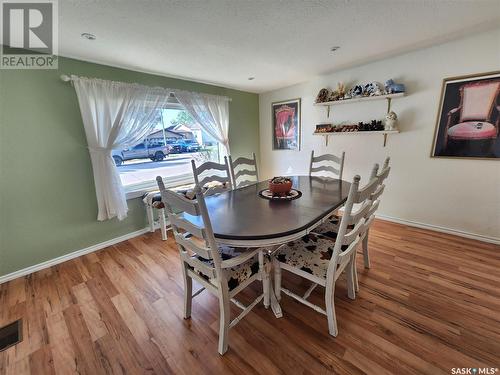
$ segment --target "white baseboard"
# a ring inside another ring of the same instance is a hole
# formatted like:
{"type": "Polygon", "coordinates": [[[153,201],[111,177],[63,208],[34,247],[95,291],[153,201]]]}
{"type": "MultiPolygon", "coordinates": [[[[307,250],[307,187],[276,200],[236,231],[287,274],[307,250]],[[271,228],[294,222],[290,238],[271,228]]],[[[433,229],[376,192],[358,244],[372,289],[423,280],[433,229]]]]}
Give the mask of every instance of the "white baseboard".
{"type": "MultiPolygon", "coordinates": [[[[133,238],[149,232],[149,226],[145,228],[110,240],[99,243],[41,263],[10,273],[0,277],[0,284],[41,270],[52,266],[78,257],[133,238]]],[[[383,220],[419,228],[450,234],[481,241],[500,245],[500,238],[475,234],[460,230],[454,229],[428,224],[378,214],[376,218],[383,220]]],[[[155,222],[155,230],[159,227],[155,222]]]]}
{"type": "Polygon", "coordinates": [[[484,242],[496,244],[500,244],[500,238],[476,234],[456,229],[448,228],[440,226],[429,224],[403,219],[398,218],[385,215],[378,214],[375,216],[379,219],[396,223],[410,226],[444,233],[472,239],[484,242]]]}
{"type": "Polygon", "coordinates": [[[148,227],[99,243],[70,253],[44,262],[4,275],[5,276],[0,276],[0,284],[35,272],[84,255],[127,240],[149,232],[149,225],[148,227]]]}

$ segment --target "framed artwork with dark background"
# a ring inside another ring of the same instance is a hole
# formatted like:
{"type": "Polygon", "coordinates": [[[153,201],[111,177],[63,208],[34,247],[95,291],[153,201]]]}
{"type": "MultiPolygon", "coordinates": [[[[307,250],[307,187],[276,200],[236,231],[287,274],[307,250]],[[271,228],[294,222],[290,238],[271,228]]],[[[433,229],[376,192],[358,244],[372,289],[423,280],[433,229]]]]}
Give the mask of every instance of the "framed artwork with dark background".
{"type": "Polygon", "coordinates": [[[273,150],[300,150],[301,113],[301,98],[272,103],[272,138],[273,150]]]}
{"type": "Polygon", "coordinates": [[[500,71],[444,79],[443,83],[431,156],[436,157],[465,158],[492,159],[500,160],[500,139],[499,134],[500,112],[500,71]]]}

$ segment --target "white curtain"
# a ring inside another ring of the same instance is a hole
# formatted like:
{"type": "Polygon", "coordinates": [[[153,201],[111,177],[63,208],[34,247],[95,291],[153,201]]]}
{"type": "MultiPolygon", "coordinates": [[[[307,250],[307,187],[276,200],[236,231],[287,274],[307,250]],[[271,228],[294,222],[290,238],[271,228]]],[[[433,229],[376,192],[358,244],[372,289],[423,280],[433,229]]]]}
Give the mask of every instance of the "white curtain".
{"type": "Polygon", "coordinates": [[[152,131],[156,123],[156,117],[160,115],[159,111],[166,106],[168,97],[171,90],[158,88],[147,87],[141,85],[72,76],[72,81],[77,95],[82,117],[92,164],[98,207],[98,220],[104,220],[116,217],[121,220],[127,216],[128,207],[119,174],[116,168],[111,154],[113,149],[122,149],[133,145],[139,142],[152,131]]]}
{"type": "Polygon", "coordinates": [[[221,150],[220,156],[230,155],[228,134],[229,126],[229,107],[228,103],[230,99],[226,97],[213,95],[176,90],[174,93],[180,104],[184,106],[185,108],[207,133],[217,140],[223,147],[221,150]]]}

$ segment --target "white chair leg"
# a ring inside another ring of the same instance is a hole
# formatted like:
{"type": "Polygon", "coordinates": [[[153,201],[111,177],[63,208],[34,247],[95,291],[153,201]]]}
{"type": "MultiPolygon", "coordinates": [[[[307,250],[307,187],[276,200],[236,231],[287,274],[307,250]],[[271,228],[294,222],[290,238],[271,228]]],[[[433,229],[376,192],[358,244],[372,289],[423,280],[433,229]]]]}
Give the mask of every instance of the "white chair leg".
{"type": "Polygon", "coordinates": [[[354,256],[352,256],[351,260],[346,269],[348,297],[351,299],[355,299],[356,295],[355,276],[355,269],[354,256]]]}
{"type": "Polygon", "coordinates": [[[333,283],[332,287],[327,286],[325,292],[325,302],[327,315],[328,325],[330,335],[336,337],[338,333],[336,317],[335,311],[334,298],[335,284],[333,283]]]}
{"type": "Polygon", "coordinates": [[[273,257],[274,280],[274,289],[275,295],[278,301],[282,300],[281,299],[281,268],[279,262],[276,258],[273,257]]]}
{"type": "Polygon", "coordinates": [[[219,337],[218,350],[219,354],[223,355],[228,349],[228,338],[230,319],[229,293],[227,289],[227,286],[223,286],[219,292],[219,307],[220,311],[219,328],[219,337]]]}
{"type": "Polygon", "coordinates": [[[370,261],[368,249],[368,243],[369,229],[366,233],[364,238],[363,239],[362,244],[364,259],[364,264],[365,268],[370,268],[370,261]]]}
{"type": "Polygon", "coordinates": [[[162,209],[158,209],[158,213],[160,229],[161,230],[162,240],[167,240],[167,233],[165,215],[165,211],[162,207],[162,209]]]}
{"type": "Polygon", "coordinates": [[[265,308],[269,308],[270,304],[270,273],[269,266],[266,267],[264,264],[264,254],[262,250],[258,253],[259,259],[259,264],[261,268],[261,275],[263,287],[264,300],[264,304],[265,308]]]}
{"type": "Polygon", "coordinates": [[[186,266],[187,265],[183,264],[184,289],[184,319],[187,319],[191,317],[192,299],[192,278],[188,276],[188,275],[186,271],[186,266]]]}
{"type": "Polygon", "coordinates": [[[150,232],[154,232],[154,216],[153,209],[152,205],[148,203],[146,203],[146,208],[148,223],[150,228],[150,232]]]}

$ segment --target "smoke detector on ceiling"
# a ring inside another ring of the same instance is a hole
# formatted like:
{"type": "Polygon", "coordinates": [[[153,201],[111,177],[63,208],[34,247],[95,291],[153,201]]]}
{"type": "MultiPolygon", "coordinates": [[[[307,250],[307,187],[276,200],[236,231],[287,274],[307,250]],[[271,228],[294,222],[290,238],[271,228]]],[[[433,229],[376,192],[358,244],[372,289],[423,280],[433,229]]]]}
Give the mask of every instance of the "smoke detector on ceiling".
{"type": "Polygon", "coordinates": [[[82,37],[89,40],[95,40],[96,38],[97,37],[93,34],[89,33],[84,32],[86,33],[82,33],[81,36],[82,37]]]}

